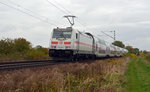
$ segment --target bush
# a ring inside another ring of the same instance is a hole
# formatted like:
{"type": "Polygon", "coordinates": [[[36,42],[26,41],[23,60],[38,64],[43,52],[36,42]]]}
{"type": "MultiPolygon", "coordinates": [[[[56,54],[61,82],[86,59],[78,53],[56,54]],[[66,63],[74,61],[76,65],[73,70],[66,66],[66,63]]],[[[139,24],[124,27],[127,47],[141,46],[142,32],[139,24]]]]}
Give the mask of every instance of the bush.
{"type": "Polygon", "coordinates": [[[132,53],[128,53],[123,55],[126,57],[134,57],[132,58],[138,57],[134,54],[132,53]]]}
{"type": "Polygon", "coordinates": [[[34,59],[45,59],[49,58],[48,53],[48,49],[46,48],[42,48],[42,46],[40,46],[40,48],[35,49],[34,47],[33,49],[30,42],[23,38],[20,38],[14,39],[7,38],[5,39],[0,40],[0,61],[6,61],[19,60],[34,59]]]}
{"type": "Polygon", "coordinates": [[[14,47],[14,41],[8,38],[6,39],[4,39],[0,40],[0,54],[3,55],[7,55],[11,53],[13,53],[14,47]]]}
{"type": "Polygon", "coordinates": [[[37,51],[41,51],[42,52],[46,55],[50,54],[49,53],[47,48],[38,48],[37,51]]]}
{"type": "Polygon", "coordinates": [[[17,38],[19,39],[14,39],[14,46],[15,52],[18,52],[23,54],[24,53],[25,53],[31,49],[31,44],[28,40],[27,42],[26,39],[22,38],[17,38]]]}
{"type": "Polygon", "coordinates": [[[29,51],[28,51],[26,55],[27,59],[38,59],[48,56],[48,50],[44,48],[39,48],[41,49],[32,49],[29,51]]]}
{"type": "Polygon", "coordinates": [[[29,41],[27,41],[23,38],[13,39],[15,40],[9,39],[11,38],[8,38],[0,40],[0,48],[1,46],[0,50],[0,54],[3,55],[8,55],[12,54],[17,53],[23,54],[29,50],[30,50],[31,46],[29,41]]]}

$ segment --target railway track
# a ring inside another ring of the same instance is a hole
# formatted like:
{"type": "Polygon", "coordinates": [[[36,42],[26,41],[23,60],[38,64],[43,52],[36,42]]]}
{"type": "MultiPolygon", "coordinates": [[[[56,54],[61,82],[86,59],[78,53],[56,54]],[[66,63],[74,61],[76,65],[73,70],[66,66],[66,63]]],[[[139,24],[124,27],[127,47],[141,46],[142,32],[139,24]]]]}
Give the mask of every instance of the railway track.
{"type": "MultiPolygon", "coordinates": [[[[0,71],[4,71],[9,70],[7,71],[13,70],[27,68],[31,68],[38,67],[47,66],[61,64],[74,63],[76,62],[71,62],[67,60],[57,62],[59,61],[57,60],[42,60],[38,61],[22,61],[18,62],[20,61],[16,62],[4,62],[0,63],[0,71]]],[[[94,61],[96,61],[94,60],[84,60],[82,61],[78,61],[78,62],[83,63],[87,62],[85,63],[90,63],[94,61]]],[[[99,59],[96,59],[99,60],[103,60],[112,59],[112,58],[103,58],[99,59]]],[[[114,57],[113,60],[114,59],[115,59],[114,57]]]]}
{"type": "Polygon", "coordinates": [[[51,65],[62,64],[63,63],[64,64],[68,62],[59,62],[52,60],[42,60],[40,61],[27,61],[13,62],[8,62],[0,63],[0,71],[11,70],[21,69],[25,68],[29,68],[38,67],[51,65]]]}

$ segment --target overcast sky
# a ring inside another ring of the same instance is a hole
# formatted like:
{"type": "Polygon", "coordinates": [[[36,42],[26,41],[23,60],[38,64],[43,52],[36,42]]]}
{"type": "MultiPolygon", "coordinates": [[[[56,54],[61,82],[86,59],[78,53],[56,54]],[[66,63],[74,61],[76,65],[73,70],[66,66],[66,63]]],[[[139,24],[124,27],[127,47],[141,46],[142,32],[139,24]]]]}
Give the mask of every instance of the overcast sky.
{"type": "Polygon", "coordinates": [[[63,18],[64,15],[68,14],[67,10],[76,16],[77,16],[77,21],[74,27],[75,28],[79,29],[81,31],[91,32],[92,33],[96,36],[101,35],[98,37],[104,39],[109,42],[110,42],[114,41],[112,39],[108,37],[101,33],[101,31],[103,31],[110,35],[114,34],[108,31],[116,30],[116,39],[122,41],[126,45],[130,45],[136,48],[140,48],[142,50],[149,50],[150,52],[150,0],[50,0],[48,1],[54,4],[49,4],[47,0],[0,0],[0,35],[0,39],[9,38],[17,38],[22,37],[26,39],[31,42],[33,46],[40,45],[47,47],[49,46],[50,33],[54,27],[65,27],[70,26],[66,19],[63,18]],[[4,4],[11,6],[12,7],[9,7],[5,5],[4,4]],[[61,8],[61,12],[58,8],[61,8]],[[66,8],[67,9],[63,9],[62,7],[66,8]],[[57,6],[57,7],[54,7],[54,5],[57,6]],[[26,15],[29,14],[31,15],[26,15]]]}

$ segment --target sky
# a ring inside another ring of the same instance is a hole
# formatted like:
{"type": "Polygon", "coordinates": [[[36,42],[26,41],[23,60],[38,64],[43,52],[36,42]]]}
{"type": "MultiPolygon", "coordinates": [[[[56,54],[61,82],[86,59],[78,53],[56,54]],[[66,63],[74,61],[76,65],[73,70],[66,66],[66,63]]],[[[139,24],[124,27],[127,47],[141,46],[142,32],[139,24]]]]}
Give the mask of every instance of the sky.
{"type": "Polygon", "coordinates": [[[109,35],[113,36],[113,33],[109,31],[116,31],[116,40],[122,41],[125,45],[129,45],[135,47],[133,48],[138,48],[141,50],[146,50],[150,51],[150,8],[149,3],[150,5],[150,0],[0,0],[0,39],[11,38],[13,38],[12,39],[21,37],[26,39],[31,42],[33,47],[40,45],[44,47],[49,47],[49,43],[50,35],[53,29],[53,28],[60,27],[67,27],[71,25],[68,22],[63,16],[70,14],[76,16],[74,28],[80,30],[80,31],[89,32],[100,38],[105,40],[109,42],[113,42],[113,39],[105,35],[100,31],[102,31],[108,34],[109,35]]]}

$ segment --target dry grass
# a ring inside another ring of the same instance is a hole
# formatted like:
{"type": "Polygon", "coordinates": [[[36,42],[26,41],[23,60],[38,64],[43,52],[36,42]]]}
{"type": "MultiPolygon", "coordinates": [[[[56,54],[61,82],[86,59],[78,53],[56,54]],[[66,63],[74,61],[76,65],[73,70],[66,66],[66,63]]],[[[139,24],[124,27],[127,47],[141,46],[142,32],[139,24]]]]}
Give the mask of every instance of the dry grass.
{"type": "Polygon", "coordinates": [[[19,70],[4,72],[0,73],[0,92],[117,92],[120,90],[121,86],[123,83],[122,79],[125,71],[127,63],[131,60],[128,58],[122,58],[120,59],[100,60],[90,63],[75,63],[63,64],[46,67],[37,68],[31,69],[27,69],[19,70]]]}
{"type": "Polygon", "coordinates": [[[17,56],[13,55],[15,56],[9,56],[1,57],[0,55],[0,63],[3,62],[17,62],[15,61],[20,62],[25,61],[29,61],[33,60],[31,61],[42,60],[52,60],[52,58],[47,55],[48,56],[44,56],[40,57],[34,56],[33,58],[29,57],[25,57],[24,55],[23,57],[19,56],[21,57],[17,56]]]}

